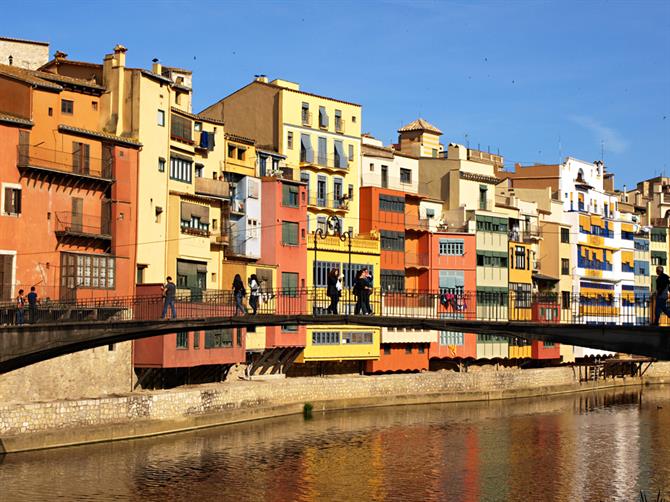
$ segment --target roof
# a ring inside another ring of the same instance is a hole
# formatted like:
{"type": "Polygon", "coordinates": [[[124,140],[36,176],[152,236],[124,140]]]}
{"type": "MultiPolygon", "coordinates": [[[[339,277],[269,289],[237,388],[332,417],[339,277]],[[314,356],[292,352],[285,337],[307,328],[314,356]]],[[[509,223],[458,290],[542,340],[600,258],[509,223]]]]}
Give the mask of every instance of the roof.
{"type": "Polygon", "coordinates": [[[33,126],[33,122],[25,118],[20,117],[9,114],[8,113],[0,112],[0,123],[7,123],[17,125],[21,125],[31,127],[33,126]]]}
{"type": "Polygon", "coordinates": [[[62,86],[44,79],[35,74],[43,72],[39,72],[20,68],[13,66],[0,64],[0,75],[2,75],[22,81],[31,85],[47,89],[58,91],[62,91],[62,86]]]}
{"type": "Polygon", "coordinates": [[[34,44],[38,45],[49,46],[48,42],[35,41],[31,40],[17,38],[7,37],[0,36],[0,40],[15,42],[24,43],[34,44]]]}
{"type": "Polygon", "coordinates": [[[230,133],[226,133],[225,138],[230,140],[235,141],[252,144],[252,145],[256,143],[254,139],[230,133]]]}
{"type": "Polygon", "coordinates": [[[427,131],[440,135],[444,134],[437,127],[433,125],[421,118],[419,118],[400,128],[397,132],[422,131],[427,131]]]}
{"type": "Polygon", "coordinates": [[[113,141],[113,142],[133,147],[141,147],[142,145],[139,141],[133,138],[119,136],[102,131],[96,131],[60,124],[59,123],[58,130],[60,131],[67,132],[100,139],[113,141]]]}
{"type": "Polygon", "coordinates": [[[185,69],[176,67],[166,66],[162,66],[163,69],[165,69],[179,73],[190,74],[192,74],[192,71],[190,70],[185,69]]]}
{"type": "Polygon", "coordinates": [[[174,112],[199,121],[207,122],[219,125],[224,125],[223,121],[211,118],[198,114],[194,114],[180,109],[175,107],[171,107],[171,110],[174,112]]]}
{"type": "Polygon", "coordinates": [[[106,89],[94,82],[61,75],[44,71],[24,69],[9,65],[0,64],[0,74],[40,87],[58,91],[60,91],[64,88],[59,84],[84,87],[102,92],[106,89]]]}
{"type": "Polygon", "coordinates": [[[387,158],[393,158],[395,151],[391,148],[367,144],[362,144],[361,147],[362,154],[371,156],[387,158]]]}
{"type": "Polygon", "coordinates": [[[54,58],[43,65],[38,70],[49,67],[53,65],[65,64],[79,66],[83,66],[92,68],[101,69],[103,65],[98,63],[94,63],[81,61],[77,61],[64,58],[54,58]]]}

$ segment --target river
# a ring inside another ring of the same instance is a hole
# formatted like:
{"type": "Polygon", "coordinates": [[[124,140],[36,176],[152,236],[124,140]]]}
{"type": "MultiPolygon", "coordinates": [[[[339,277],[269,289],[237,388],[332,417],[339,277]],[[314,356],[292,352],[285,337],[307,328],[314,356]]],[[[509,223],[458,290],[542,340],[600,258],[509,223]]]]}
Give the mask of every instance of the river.
{"type": "Polygon", "coordinates": [[[670,498],[670,385],[575,394],[556,397],[486,402],[378,408],[314,414],[311,420],[296,416],[246,423],[160,437],[8,455],[0,460],[0,500],[16,501],[55,500],[131,500],[154,501],[174,500],[287,501],[473,501],[477,500],[524,501],[640,500],[640,490],[645,490],[649,500],[655,500],[659,491],[670,498]]]}

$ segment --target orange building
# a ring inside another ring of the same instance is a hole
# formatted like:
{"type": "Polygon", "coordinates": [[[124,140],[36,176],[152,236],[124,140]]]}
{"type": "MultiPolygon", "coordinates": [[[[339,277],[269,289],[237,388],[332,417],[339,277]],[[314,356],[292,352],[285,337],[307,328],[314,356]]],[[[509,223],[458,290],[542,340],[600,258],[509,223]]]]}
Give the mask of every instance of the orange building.
{"type": "MultiPolygon", "coordinates": [[[[448,302],[443,303],[438,307],[445,318],[463,318],[474,317],[476,310],[476,235],[467,233],[440,232],[429,234],[430,242],[430,284],[431,290],[439,290],[441,294],[449,295],[448,302]]],[[[437,341],[430,344],[430,358],[464,358],[471,357],[476,358],[476,335],[470,333],[443,331],[438,334],[437,341]]]]}
{"type": "Polygon", "coordinates": [[[79,299],[108,296],[125,296],[134,294],[138,152],[140,143],[133,139],[100,132],[100,100],[106,89],[92,81],[0,65],[0,177],[2,202],[0,216],[0,275],[3,284],[0,300],[9,300],[20,289],[27,291],[33,286],[41,299],[79,299]]]}

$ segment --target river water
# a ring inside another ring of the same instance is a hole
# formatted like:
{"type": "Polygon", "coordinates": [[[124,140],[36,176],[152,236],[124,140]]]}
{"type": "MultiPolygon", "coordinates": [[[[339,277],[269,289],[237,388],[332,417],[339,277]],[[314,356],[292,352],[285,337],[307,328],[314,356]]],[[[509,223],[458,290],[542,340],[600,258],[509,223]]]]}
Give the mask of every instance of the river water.
{"type": "Polygon", "coordinates": [[[472,403],[391,407],[314,414],[312,420],[292,416],[153,438],[9,455],[0,460],[0,500],[125,500],[158,501],[172,500],[289,501],[476,501],[543,501],[640,500],[640,490],[644,490],[649,500],[655,500],[659,491],[670,498],[670,386],[582,393],[556,397],[472,403]]]}

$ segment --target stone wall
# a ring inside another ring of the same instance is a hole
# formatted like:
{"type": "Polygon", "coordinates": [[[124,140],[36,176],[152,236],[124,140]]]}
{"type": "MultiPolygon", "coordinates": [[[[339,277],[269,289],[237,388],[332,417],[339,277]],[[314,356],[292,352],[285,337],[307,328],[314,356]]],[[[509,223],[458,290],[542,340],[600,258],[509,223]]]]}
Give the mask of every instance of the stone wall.
{"type": "Polygon", "coordinates": [[[443,371],[414,374],[368,376],[359,375],[237,381],[160,391],[131,393],[94,399],[64,400],[44,403],[0,404],[0,449],[8,452],[145,436],[302,412],[303,403],[312,403],[316,411],[322,410],[386,405],[485,400],[539,396],[620,386],[670,381],[670,363],[654,363],[643,378],[610,379],[580,384],[573,367],[530,369],[507,368],[463,373],[443,371]]]}
{"type": "Polygon", "coordinates": [[[12,56],[12,66],[34,70],[48,62],[49,58],[49,45],[41,43],[33,43],[29,41],[6,39],[0,38],[0,64],[9,64],[9,56],[12,56]]]}
{"type": "Polygon", "coordinates": [[[132,341],[112,345],[114,350],[110,351],[108,346],[101,347],[63,356],[45,361],[1,375],[0,376],[0,403],[10,403],[59,400],[76,398],[93,397],[114,394],[122,394],[130,392],[135,379],[132,369],[132,341]]]}

